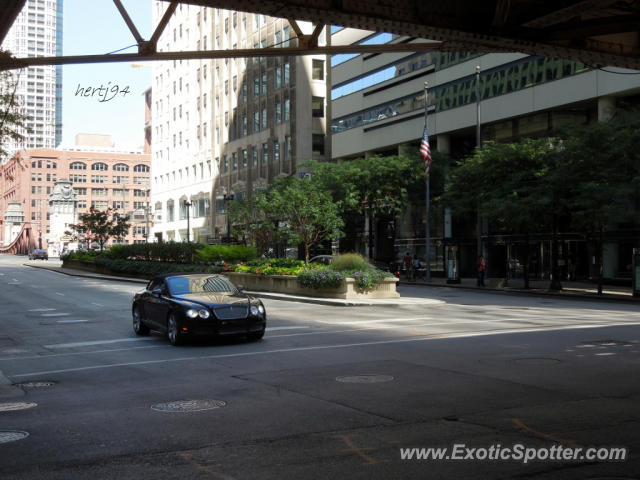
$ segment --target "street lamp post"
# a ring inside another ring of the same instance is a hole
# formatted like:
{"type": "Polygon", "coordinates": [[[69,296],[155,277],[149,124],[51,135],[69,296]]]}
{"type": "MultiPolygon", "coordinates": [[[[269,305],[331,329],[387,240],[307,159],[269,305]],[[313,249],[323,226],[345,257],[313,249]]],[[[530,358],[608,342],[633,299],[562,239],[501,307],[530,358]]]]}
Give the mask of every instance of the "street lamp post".
{"type": "Polygon", "coordinates": [[[149,219],[150,211],[150,203],[149,201],[150,189],[146,189],[147,197],[146,207],[145,214],[145,220],[146,224],[145,228],[146,238],[146,242],[149,243],[150,229],[150,223],[149,219]]]}
{"type": "Polygon", "coordinates": [[[187,227],[187,243],[190,243],[190,217],[189,208],[191,207],[192,203],[193,202],[185,201],[184,204],[186,209],[187,227]]]}
{"type": "Polygon", "coordinates": [[[234,194],[224,194],[223,196],[223,200],[225,204],[225,208],[227,220],[227,244],[231,244],[231,226],[230,217],[228,209],[228,202],[233,201],[234,199],[234,194]]]}

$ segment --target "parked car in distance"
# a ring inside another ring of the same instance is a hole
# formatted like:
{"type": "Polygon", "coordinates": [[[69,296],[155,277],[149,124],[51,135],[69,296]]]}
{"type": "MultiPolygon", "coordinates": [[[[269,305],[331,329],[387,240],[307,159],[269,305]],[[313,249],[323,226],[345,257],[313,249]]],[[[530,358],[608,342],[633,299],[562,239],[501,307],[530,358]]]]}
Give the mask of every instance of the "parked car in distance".
{"type": "Polygon", "coordinates": [[[318,263],[326,265],[329,265],[335,257],[332,255],[319,255],[314,257],[309,260],[310,263],[318,263]]]}
{"type": "Polygon", "coordinates": [[[237,287],[225,276],[216,274],[186,273],[174,273],[156,276],[147,284],[146,288],[134,295],[132,307],[133,329],[137,335],[146,335],[151,330],[166,333],[171,344],[178,345],[187,338],[200,335],[231,336],[244,336],[251,340],[259,340],[264,336],[266,325],[266,311],[261,301],[244,293],[241,287],[237,287]]]}
{"type": "Polygon", "coordinates": [[[48,254],[47,250],[41,249],[35,249],[30,252],[27,259],[31,260],[40,259],[44,260],[48,260],[48,254]]]}

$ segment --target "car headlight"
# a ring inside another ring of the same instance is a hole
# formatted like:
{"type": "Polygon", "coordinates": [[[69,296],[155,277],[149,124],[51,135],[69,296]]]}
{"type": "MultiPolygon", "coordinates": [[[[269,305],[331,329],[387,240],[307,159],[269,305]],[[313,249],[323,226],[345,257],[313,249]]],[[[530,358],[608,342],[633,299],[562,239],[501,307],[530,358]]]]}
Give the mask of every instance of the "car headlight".
{"type": "Polygon", "coordinates": [[[262,304],[260,304],[256,306],[255,305],[251,306],[250,309],[251,314],[255,316],[262,315],[264,314],[265,310],[262,304]]]}
{"type": "Polygon", "coordinates": [[[210,317],[210,314],[208,310],[204,309],[189,309],[186,311],[186,315],[190,318],[195,318],[199,316],[201,318],[205,319],[210,317]]]}

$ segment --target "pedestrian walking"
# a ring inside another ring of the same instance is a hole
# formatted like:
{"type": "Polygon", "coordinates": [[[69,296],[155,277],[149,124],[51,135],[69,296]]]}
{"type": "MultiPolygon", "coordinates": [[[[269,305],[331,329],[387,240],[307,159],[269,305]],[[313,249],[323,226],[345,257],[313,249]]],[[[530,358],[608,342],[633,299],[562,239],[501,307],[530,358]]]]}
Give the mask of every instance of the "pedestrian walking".
{"type": "Polygon", "coordinates": [[[420,266],[419,256],[416,253],[413,258],[412,269],[412,277],[413,279],[417,279],[420,266]]]}
{"type": "Polygon", "coordinates": [[[412,258],[409,252],[406,252],[405,256],[403,257],[403,261],[405,269],[405,272],[407,279],[410,279],[412,263],[412,258]]]}
{"type": "Polygon", "coordinates": [[[485,285],[484,280],[486,269],[486,263],[484,258],[483,255],[479,255],[477,263],[477,286],[480,286],[484,287],[485,285]]]}

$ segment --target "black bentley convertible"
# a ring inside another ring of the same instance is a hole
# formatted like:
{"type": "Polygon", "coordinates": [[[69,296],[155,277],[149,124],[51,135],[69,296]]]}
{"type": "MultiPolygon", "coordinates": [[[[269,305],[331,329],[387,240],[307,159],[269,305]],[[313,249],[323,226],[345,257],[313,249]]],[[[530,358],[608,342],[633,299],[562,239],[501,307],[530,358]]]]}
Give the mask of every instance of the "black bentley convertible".
{"type": "Polygon", "coordinates": [[[156,276],[147,285],[145,289],[134,295],[132,310],[134,332],[139,335],[146,335],[151,330],[166,332],[171,344],[178,345],[186,338],[197,335],[236,336],[245,336],[252,340],[257,340],[263,337],[266,325],[266,311],[261,301],[246,294],[225,276],[214,274],[173,273],[156,276]]]}

